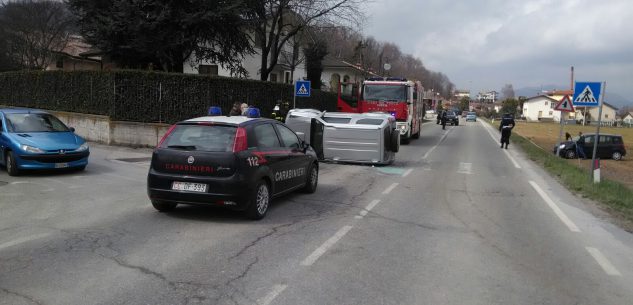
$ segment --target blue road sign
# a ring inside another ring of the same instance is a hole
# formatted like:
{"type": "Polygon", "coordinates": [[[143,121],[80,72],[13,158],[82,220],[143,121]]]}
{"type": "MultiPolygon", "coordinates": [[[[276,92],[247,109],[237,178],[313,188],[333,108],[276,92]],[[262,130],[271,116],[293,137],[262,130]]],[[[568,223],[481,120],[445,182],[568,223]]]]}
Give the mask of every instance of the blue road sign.
{"type": "Polygon", "coordinates": [[[591,107],[598,107],[600,103],[601,86],[601,82],[576,82],[574,90],[573,103],[574,106],[591,107]]]}
{"type": "Polygon", "coordinates": [[[311,82],[309,81],[296,81],[295,84],[295,96],[300,97],[310,97],[311,91],[311,82]]]}

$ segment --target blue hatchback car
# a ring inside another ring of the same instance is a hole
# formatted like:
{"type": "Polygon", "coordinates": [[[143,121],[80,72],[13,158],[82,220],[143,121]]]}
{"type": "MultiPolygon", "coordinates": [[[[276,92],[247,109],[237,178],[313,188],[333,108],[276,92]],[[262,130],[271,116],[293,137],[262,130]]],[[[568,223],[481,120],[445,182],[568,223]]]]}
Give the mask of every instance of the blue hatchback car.
{"type": "Polygon", "coordinates": [[[14,176],[18,175],[25,170],[73,168],[83,170],[88,163],[89,147],[85,140],[74,133],[74,129],[68,127],[56,117],[49,113],[43,111],[30,109],[0,109],[0,164],[5,166],[9,175],[14,176]]]}

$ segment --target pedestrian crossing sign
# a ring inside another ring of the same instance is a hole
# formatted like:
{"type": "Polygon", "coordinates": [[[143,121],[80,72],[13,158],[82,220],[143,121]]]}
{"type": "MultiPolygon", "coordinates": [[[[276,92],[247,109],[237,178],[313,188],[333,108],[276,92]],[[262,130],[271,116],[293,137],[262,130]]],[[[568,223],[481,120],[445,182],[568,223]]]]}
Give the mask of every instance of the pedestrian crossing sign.
{"type": "Polygon", "coordinates": [[[310,81],[296,81],[295,84],[295,96],[300,97],[310,97],[311,91],[311,85],[310,81]]]}
{"type": "Polygon", "coordinates": [[[601,86],[601,82],[576,82],[574,90],[573,103],[574,106],[593,107],[598,107],[600,102],[601,86]]]}
{"type": "Polygon", "coordinates": [[[569,95],[565,95],[559,102],[555,107],[554,109],[559,111],[566,112],[573,112],[575,111],[572,103],[570,99],[569,95]]]}

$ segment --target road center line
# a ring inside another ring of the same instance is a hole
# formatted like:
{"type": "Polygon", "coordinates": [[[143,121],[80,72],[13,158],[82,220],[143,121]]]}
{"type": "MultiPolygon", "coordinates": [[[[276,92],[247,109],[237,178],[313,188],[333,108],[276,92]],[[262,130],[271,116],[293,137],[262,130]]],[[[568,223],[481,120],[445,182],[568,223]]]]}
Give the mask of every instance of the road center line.
{"type": "Polygon", "coordinates": [[[438,142],[438,143],[428,150],[420,160],[427,159],[430,154],[442,143],[447,136],[450,131],[450,130],[446,132],[445,132],[443,136],[442,136],[438,142]]]}
{"type": "Polygon", "coordinates": [[[533,181],[528,181],[531,185],[554,212],[564,224],[568,227],[570,231],[575,232],[580,232],[580,230],[566,215],[544,191],[533,181]]]}
{"type": "Polygon", "coordinates": [[[406,177],[414,170],[412,169],[408,169],[408,170],[404,172],[402,176],[405,177],[406,177]]]}
{"type": "Polygon", "coordinates": [[[330,248],[351,230],[353,226],[346,225],[338,231],[329,239],[320,246],[299,264],[303,266],[311,266],[321,256],[330,248]]]}
{"type": "MultiPolygon", "coordinates": [[[[493,134],[491,130],[492,128],[482,121],[479,121],[480,123],[488,133],[495,142],[497,142],[498,141],[494,134],[493,134]]],[[[521,167],[516,160],[512,157],[508,151],[504,149],[503,151],[517,169],[521,169],[521,167]]]]}
{"type": "Polygon", "coordinates": [[[283,284],[279,284],[274,286],[273,286],[272,290],[263,298],[257,302],[260,305],[267,305],[271,304],[274,299],[284,291],[287,287],[287,285],[283,284]]]}
{"type": "Polygon", "coordinates": [[[374,200],[370,202],[365,209],[367,211],[371,211],[380,201],[381,200],[374,200]]]}
{"type": "Polygon", "coordinates": [[[395,183],[391,184],[385,191],[384,190],[382,194],[384,194],[385,195],[390,193],[394,188],[398,186],[399,183],[395,183]]]}
{"type": "Polygon", "coordinates": [[[621,274],[610,262],[597,248],[589,247],[585,247],[586,249],[602,268],[607,275],[616,276],[621,276],[621,274]]]}
{"type": "Polygon", "coordinates": [[[7,242],[0,244],[0,250],[14,246],[20,244],[45,237],[50,235],[50,233],[40,233],[42,234],[38,234],[19,238],[12,241],[7,242]]]}

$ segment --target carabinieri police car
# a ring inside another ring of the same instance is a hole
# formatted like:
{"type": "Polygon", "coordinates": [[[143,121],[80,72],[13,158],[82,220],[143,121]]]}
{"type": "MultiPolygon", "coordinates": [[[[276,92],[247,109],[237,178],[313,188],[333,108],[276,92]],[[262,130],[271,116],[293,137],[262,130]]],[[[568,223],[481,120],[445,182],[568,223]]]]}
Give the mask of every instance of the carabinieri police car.
{"type": "Polygon", "coordinates": [[[275,120],[259,118],[259,111],[252,107],[246,116],[209,116],[192,119],[177,123],[170,128],[154,151],[148,176],[148,195],[154,207],[158,210],[164,212],[172,210],[179,204],[206,204],[224,206],[232,209],[245,211],[248,217],[254,219],[262,219],[268,210],[271,198],[275,197],[300,189],[307,193],[316,192],[319,166],[315,151],[284,124],[275,120]]]}

